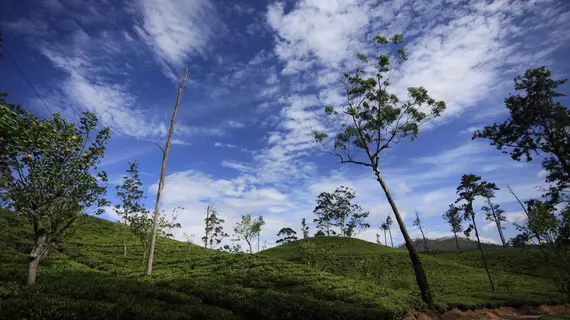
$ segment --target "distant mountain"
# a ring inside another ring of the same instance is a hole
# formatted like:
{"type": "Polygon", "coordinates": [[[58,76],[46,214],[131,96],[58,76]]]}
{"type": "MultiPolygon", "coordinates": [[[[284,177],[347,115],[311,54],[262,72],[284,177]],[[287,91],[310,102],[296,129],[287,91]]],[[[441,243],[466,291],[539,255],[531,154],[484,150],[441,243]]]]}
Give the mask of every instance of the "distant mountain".
{"type": "MultiPolygon", "coordinates": [[[[443,238],[431,239],[427,239],[427,243],[429,251],[453,251],[457,250],[456,242],[454,237],[441,237],[443,238]]],[[[477,245],[477,241],[472,240],[468,238],[458,237],[459,246],[460,250],[474,250],[478,249],[477,245]]],[[[417,238],[413,240],[413,244],[417,251],[421,252],[425,252],[425,247],[424,242],[422,238],[417,238]]],[[[483,248],[497,248],[502,246],[495,244],[482,242],[481,244],[483,248]]],[[[404,243],[397,248],[405,248],[404,243]]]]}

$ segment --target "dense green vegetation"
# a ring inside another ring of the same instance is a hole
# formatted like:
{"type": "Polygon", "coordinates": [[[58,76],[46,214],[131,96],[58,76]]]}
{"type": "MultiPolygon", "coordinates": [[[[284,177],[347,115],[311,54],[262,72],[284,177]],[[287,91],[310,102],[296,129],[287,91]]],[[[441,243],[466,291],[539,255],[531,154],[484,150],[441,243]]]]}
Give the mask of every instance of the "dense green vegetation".
{"type": "MultiPolygon", "coordinates": [[[[149,319],[158,318],[181,319],[300,319],[373,319],[398,317],[420,303],[406,251],[387,247],[352,238],[322,237],[303,239],[264,251],[258,255],[225,253],[163,238],[158,240],[155,272],[152,278],[144,277],[144,264],[139,242],[133,237],[129,238],[129,248],[136,248],[127,257],[123,256],[122,235],[119,224],[89,216],[80,219],[67,239],[41,263],[37,285],[30,288],[22,286],[26,269],[27,253],[32,244],[28,241],[31,230],[12,213],[5,211],[0,214],[0,242],[3,249],[0,253],[0,310],[5,318],[112,319],[149,319]],[[326,259],[326,264],[301,265],[308,243],[327,255],[313,255],[313,259],[326,259]]],[[[441,307],[472,307],[563,302],[554,281],[538,272],[541,266],[522,262],[526,256],[533,261],[532,250],[488,250],[490,268],[495,272],[503,268],[501,275],[510,284],[508,289],[498,281],[498,291],[494,295],[488,290],[484,270],[474,264],[480,260],[468,258],[472,252],[427,254],[422,257],[433,287],[436,303],[441,307]],[[516,256],[519,260],[513,261],[510,256],[516,256]]]]}
{"type": "MultiPolygon", "coordinates": [[[[456,244],[456,241],[454,237],[442,237],[444,238],[430,239],[426,239],[427,246],[429,251],[458,251],[456,244]]],[[[474,250],[478,248],[478,242],[468,238],[458,237],[457,241],[459,244],[460,250],[474,250]]],[[[424,239],[418,238],[412,241],[413,246],[419,251],[421,252],[425,251],[424,239]]],[[[484,248],[494,248],[501,247],[495,244],[482,242],[481,245],[484,248]]],[[[406,247],[403,244],[397,247],[403,249],[406,247]]]]}

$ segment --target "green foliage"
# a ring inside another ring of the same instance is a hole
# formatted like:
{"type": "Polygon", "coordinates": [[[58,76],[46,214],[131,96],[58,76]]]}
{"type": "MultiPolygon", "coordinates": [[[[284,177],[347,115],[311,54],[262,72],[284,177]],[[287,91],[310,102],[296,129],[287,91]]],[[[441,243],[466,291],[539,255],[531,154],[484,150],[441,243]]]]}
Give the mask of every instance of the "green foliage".
{"type": "Polygon", "coordinates": [[[286,243],[294,241],[298,239],[296,236],[296,232],[292,229],[288,227],[280,229],[277,235],[278,237],[282,237],[277,240],[276,243],[286,243]]]}
{"type": "MultiPolygon", "coordinates": [[[[30,232],[29,228],[22,229],[12,213],[0,214],[0,280],[0,309],[3,317],[11,319],[31,318],[84,319],[231,319],[391,319],[402,316],[408,305],[408,294],[359,280],[334,275],[290,262],[256,255],[223,253],[163,238],[158,239],[155,271],[152,278],[144,277],[138,256],[131,254],[125,258],[120,255],[123,248],[107,235],[117,232],[118,224],[88,216],[78,222],[76,234],[56,253],[44,262],[38,284],[31,290],[13,284],[14,280],[21,278],[25,271],[19,262],[27,257],[21,253],[12,238],[20,239],[20,232],[30,232]]],[[[138,240],[132,236],[128,245],[138,251],[138,240]]]]}
{"type": "Polygon", "coordinates": [[[323,192],[317,197],[317,205],[313,212],[318,217],[313,220],[326,236],[335,235],[338,233],[332,228],[339,228],[339,235],[347,237],[353,236],[360,230],[371,226],[364,221],[368,216],[370,212],[365,212],[359,205],[350,203],[355,197],[354,190],[340,185],[333,193],[323,192]]]}
{"type": "Polygon", "coordinates": [[[508,221],[504,214],[504,210],[500,208],[498,204],[493,203],[490,198],[486,198],[486,205],[480,209],[486,214],[486,220],[494,222],[496,224],[503,246],[506,246],[506,242],[502,232],[504,228],[501,223],[508,221]]]}
{"type": "MultiPolygon", "coordinates": [[[[441,307],[448,308],[458,307],[463,308],[488,307],[497,307],[503,305],[516,305],[520,303],[539,303],[559,299],[563,300],[556,276],[541,260],[539,249],[499,249],[484,249],[488,260],[490,270],[498,274],[501,285],[497,285],[497,293],[490,292],[486,283],[487,275],[481,265],[478,251],[448,251],[422,255],[422,260],[432,284],[436,301],[441,307]]],[[[371,286],[378,285],[408,294],[410,301],[419,301],[414,289],[415,276],[410,265],[407,251],[402,249],[392,249],[354,238],[326,237],[318,237],[309,239],[303,239],[264,251],[260,254],[271,257],[306,264],[307,259],[303,256],[301,247],[312,247],[330,253],[330,258],[321,267],[324,271],[349,278],[367,281],[371,286]],[[302,245],[308,241],[313,245],[302,245]]]]}
{"type": "Polygon", "coordinates": [[[97,126],[97,117],[91,113],[83,113],[78,125],[68,122],[58,113],[53,114],[53,118],[42,119],[18,106],[3,104],[0,108],[0,131],[12,134],[11,138],[1,141],[7,143],[2,150],[0,173],[0,187],[3,199],[10,207],[27,219],[34,229],[34,246],[30,253],[28,284],[34,284],[38,260],[47,253],[53,245],[59,241],[66,231],[83,212],[95,206],[95,213],[99,214],[107,203],[105,198],[107,177],[105,171],[98,171],[97,167],[105,151],[105,145],[109,137],[109,129],[105,128],[93,135],[97,126]]]}
{"type": "Polygon", "coordinates": [[[225,221],[219,217],[218,212],[213,205],[209,205],[206,209],[205,228],[205,236],[201,238],[206,248],[209,247],[213,249],[222,242],[223,238],[228,237],[230,235],[223,231],[223,225],[222,225],[225,221]]]}
{"type": "Polygon", "coordinates": [[[556,91],[557,87],[564,84],[566,80],[551,80],[551,72],[544,67],[534,69],[528,69],[524,75],[515,77],[515,90],[524,91],[524,95],[512,95],[505,99],[505,103],[510,113],[510,117],[502,123],[494,124],[474,133],[473,138],[488,138],[494,146],[505,153],[509,153],[514,160],[520,161],[523,157],[528,161],[533,160],[532,153],[540,154],[544,152],[547,156],[542,162],[542,166],[548,173],[546,181],[554,184],[547,194],[553,203],[568,200],[568,189],[570,185],[570,136],[567,131],[570,126],[570,110],[556,100],[565,95],[556,91]]]}
{"type": "Polygon", "coordinates": [[[252,253],[252,246],[251,241],[257,236],[258,236],[261,230],[261,226],[265,223],[262,216],[261,216],[253,220],[249,213],[248,215],[242,215],[240,223],[239,221],[234,228],[234,233],[240,238],[246,241],[247,245],[248,243],[250,253],[252,253]]]}

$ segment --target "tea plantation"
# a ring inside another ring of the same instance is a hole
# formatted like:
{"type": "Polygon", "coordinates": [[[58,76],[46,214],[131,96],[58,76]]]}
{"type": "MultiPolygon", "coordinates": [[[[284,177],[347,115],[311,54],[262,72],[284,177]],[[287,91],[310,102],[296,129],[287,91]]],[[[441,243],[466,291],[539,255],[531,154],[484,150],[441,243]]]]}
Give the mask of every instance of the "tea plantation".
{"type": "MultiPolygon", "coordinates": [[[[256,255],[223,253],[168,239],[158,239],[153,278],[145,277],[141,249],[133,237],[128,245],[128,255],[124,257],[118,224],[88,216],[77,222],[72,233],[40,264],[37,285],[31,288],[23,286],[26,270],[27,256],[31,243],[30,229],[13,213],[0,211],[0,319],[390,319],[403,317],[409,309],[421,307],[406,252],[354,239],[324,237],[302,240],[264,251],[256,255]]],[[[466,308],[473,307],[564,302],[564,297],[558,290],[556,282],[536,263],[534,252],[492,249],[490,255],[494,275],[498,284],[498,292],[491,294],[484,270],[480,267],[475,253],[424,254],[423,259],[438,306],[444,308],[456,306],[466,308]]]]}

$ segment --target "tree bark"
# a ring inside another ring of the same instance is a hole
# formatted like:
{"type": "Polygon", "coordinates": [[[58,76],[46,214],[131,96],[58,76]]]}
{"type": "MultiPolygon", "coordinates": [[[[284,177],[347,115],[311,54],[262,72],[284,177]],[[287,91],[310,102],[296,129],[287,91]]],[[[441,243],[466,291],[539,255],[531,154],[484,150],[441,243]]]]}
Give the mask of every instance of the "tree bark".
{"type": "Polygon", "coordinates": [[[482,257],[484,264],[485,269],[487,273],[491,288],[493,292],[495,292],[495,288],[489,271],[485,256],[481,246],[480,239],[478,232],[477,226],[476,226],[474,214],[471,214],[472,220],[473,225],[476,236],[477,237],[478,247],[482,256],[482,257]]]}
{"type": "Polygon", "coordinates": [[[388,230],[384,230],[385,240],[385,246],[387,246],[387,232],[386,231],[388,230]]]}
{"type": "Polygon", "coordinates": [[[249,249],[250,253],[254,253],[252,251],[252,246],[250,241],[246,238],[245,240],[249,247],[249,249]]]}
{"type": "Polygon", "coordinates": [[[410,238],[403,220],[400,215],[399,211],[377,167],[373,167],[373,169],[377,179],[385,194],[393,211],[401,232],[404,238],[406,247],[408,251],[415,275],[417,284],[420,290],[422,299],[431,310],[435,310],[435,304],[433,298],[425,272],[419,256],[416,251],[410,238]]]}
{"type": "Polygon", "coordinates": [[[259,254],[260,250],[260,233],[258,233],[257,242],[257,251],[259,254]]]}
{"type": "Polygon", "coordinates": [[[499,221],[496,221],[496,223],[498,230],[502,243],[503,247],[506,248],[506,243],[502,230],[501,225],[499,221]]]}
{"type": "Polygon", "coordinates": [[[426,238],[425,239],[425,235],[424,233],[420,223],[420,230],[423,238],[425,250],[427,252],[429,252],[429,250],[426,238]]]}
{"type": "Polygon", "coordinates": [[[182,79],[179,83],[177,97],[174,108],[173,114],[170,125],[169,132],[165,149],[163,149],[163,157],[161,171],[158,188],[154,215],[153,220],[153,227],[149,254],[147,266],[147,275],[150,276],[152,272],[155,245],[156,241],[160,208],[160,203],[162,192],[164,187],[168,155],[171,145],[174,128],[177,114],[183,88],[189,73],[187,69],[182,79]]]}
{"type": "Polygon", "coordinates": [[[454,235],[457,248],[458,252],[460,249],[458,239],[457,234],[458,233],[454,232],[454,235]]]}
{"type": "Polygon", "coordinates": [[[391,241],[391,246],[393,249],[394,245],[393,244],[393,240],[391,232],[391,228],[388,229],[391,241]]]}
{"type": "Polygon", "coordinates": [[[30,286],[35,284],[37,275],[37,271],[38,265],[42,256],[47,252],[47,239],[44,233],[35,236],[35,243],[29,255],[28,267],[27,274],[27,285],[30,286]]]}
{"type": "Polygon", "coordinates": [[[123,240],[124,252],[124,257],[128,256],[127,255],[127,245],[125,240],[123,240]]]}

